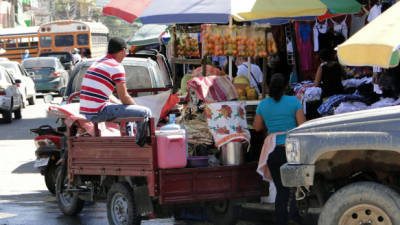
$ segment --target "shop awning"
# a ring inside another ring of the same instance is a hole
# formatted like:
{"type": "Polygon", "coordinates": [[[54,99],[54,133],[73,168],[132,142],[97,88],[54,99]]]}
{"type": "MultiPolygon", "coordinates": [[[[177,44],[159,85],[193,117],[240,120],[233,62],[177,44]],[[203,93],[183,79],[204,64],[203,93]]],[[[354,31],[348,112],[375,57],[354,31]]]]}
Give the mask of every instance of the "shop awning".
{"type": "Polygon", "coordinates": [[[170,37],[168,36],[170,35],[165,33],[167,29],[167,25],[150,24],[146,24],[137,30],[130,40],[128,40],[128,44],[135,46],[139,46],[155,44],[160,43],[162,38],[170,37]]]}
{"type": "Polygon", "coordinates": [[[361,4],[355,0],[319,0],[327,6],[329,13],[334,14],[346,14],[357,13],[361,11],[361,4]]]}
{"type": "Polygon", "coordinates": [[[167,24],[208,23],[227,24],[231,16],[238,21],[283,17],[316,16],[324,14],[328,8],[318,0],[302,0],[301,4],[296,0],[199,0],[194,1],[182,0],[113,0],[103,8],[103,14],[118,17],[132,23],[138,18],[144,24],[167,24]]]}
{"type": "Polygon", "coordinates": [[[400,40],[399,36],[400,32],[400,1],[392,6],[352,36],[338,47],[338,56],[341,63],[346,65],[359,66],[378,66],[386,68],[393,67],[399,64],[400,56],[399,52],[400,40]]]}
{"type": "MultiPolygon", "coordinates": [[[[247,0],[249,7],[245,8],[233,9],[234,12],[238,12],[236,13],[245,20],[252,20],[273,18],[286,17],[314,16],[322,15],[326,12],[327,8],[320,0],[303,0],[300,2],[297,0],[247,0]]],[[[241,1],[243,0],[236,0],[241,1]]]]}

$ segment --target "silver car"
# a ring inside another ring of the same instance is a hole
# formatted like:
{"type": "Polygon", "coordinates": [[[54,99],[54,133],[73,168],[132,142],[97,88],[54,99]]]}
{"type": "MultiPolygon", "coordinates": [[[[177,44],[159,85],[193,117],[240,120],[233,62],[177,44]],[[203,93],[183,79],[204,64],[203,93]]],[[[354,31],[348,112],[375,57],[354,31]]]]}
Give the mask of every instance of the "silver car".
{"type": "Polygon", "coordinates": [[[11,123],[12,119],[12,113],[14,113],[15,119],[22,119],[21,111],[23,102],[22,101],[22,95],[19,90],[17,84],[21,84],[21,80],[17,79],[14,79],[11,75],[4,67],[0,66],[0,112],[3,116],[3,120],[7,123],[11,123]]]}
{"type": "MultiPolygon", "coordinates": [[[[164,58],[159,55],[154,55],[152,59],[149,54],[149,57],[125,57],[121,64],[125,67],[126,81],[127,88],[131,95],[135,97],[152,94],[152,91],[139,93],[134,90],[141,90],[154,89],[167,90],[172,88],[172,80],[170,74],[169,68],[168,68],[164,58]]],[[[68,96],[75,92],[80,91],[82,80],[87,70],[98,59],[92,58],[78,63],[73,70],[65,95],[68,96]]]]}
{"type": "Polygon", "coordinates": [[[36,101],[36,95],[35,84],[32,76],[28,75],[27,71],[25,70],[19,62],[13,61],[0,61],[0,66],[1,66],[5,67],[8,71],[12,73],[13,78],[21,80],[21,82],[18,86],[21,93],[23,97],[23,103],[25,104],[27,100],[28,101],[30,105],[34,105],[36,101]]]}

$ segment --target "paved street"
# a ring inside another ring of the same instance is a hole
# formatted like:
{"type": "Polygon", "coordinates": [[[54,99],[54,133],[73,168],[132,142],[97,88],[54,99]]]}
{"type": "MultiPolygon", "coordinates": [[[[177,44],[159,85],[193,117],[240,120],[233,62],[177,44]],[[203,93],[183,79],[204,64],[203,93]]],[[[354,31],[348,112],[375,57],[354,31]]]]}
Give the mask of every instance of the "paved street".
{"type": "MultiPolygon", "coordinates": [[[[43,124],[56,125],[56,119],[52,117],[47,118],[46,111],[48,104],[44,103],[42,98],[38,98],[36,105],[26,107],[22,112],[23,120],[13,120],[11,124],[6,124],[0,121],[0,166],[0,176],[1,180],[0,185],[0,225],[99,225],[107,225],[106,206],[103,202],[85,206],[84,210],[76,217],[69,217],[65,216],[59,211],[55,197],[48,192],[44,181],[44,177],[33,168],[35,146],[33,141],[35,134],[30,134],[29,129],[38,127],[43,124]]],[[[263,207],[249,205],[248,210],[243,210],[242,220],[238,224],[242,225],[273,224],[270,219],[274,216],[271,210],[271,206],[266,205],[263,207]]],[[[194,221],[175,221],[171,218],[145,221],[141,222],[146,225],[167,224],[179,224],[210,225],[210,223],[194,221]]],[[[54,102],[60,102],[61,98],[55,98],[54,102]]]]}

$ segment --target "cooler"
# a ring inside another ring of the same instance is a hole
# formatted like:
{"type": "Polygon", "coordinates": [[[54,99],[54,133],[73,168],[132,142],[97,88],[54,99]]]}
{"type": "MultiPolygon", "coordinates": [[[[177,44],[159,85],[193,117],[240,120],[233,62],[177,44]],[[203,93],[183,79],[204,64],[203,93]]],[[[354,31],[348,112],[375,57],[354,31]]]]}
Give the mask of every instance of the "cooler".
{"type": "Polygon", "coordinates": [[[162,130],[156,131],[157,148],[158,158],[158,167],[163,169],[172,168],[182,168],[186,167],[187,161],[186,156],[185,129],[178,129],[176,130],[162,130]]]}

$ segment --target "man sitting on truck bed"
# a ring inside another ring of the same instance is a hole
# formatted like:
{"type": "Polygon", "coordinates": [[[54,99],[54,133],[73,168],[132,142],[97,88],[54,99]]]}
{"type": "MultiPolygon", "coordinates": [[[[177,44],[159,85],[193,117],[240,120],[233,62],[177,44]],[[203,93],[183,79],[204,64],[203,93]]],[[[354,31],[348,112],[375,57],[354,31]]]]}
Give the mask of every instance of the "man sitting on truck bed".
{"type": "Polygon", "coordinates": [[[145,117],[145,120],[137,122],[136,144],[143,146],[145,142],[145,130],[147,118],[151,116],[151,112],[149,108],[142,106],[136,105],[134,101],[128,93],[125,78],[125,70],[121,63],[124,58],[125,58],[127,46],[124,40],[117,37],[110,38],[108,45],[108,54],[104,57],[92,64],[90,68],[87,71],[82,81],[82,85],[80,95],[80,113],[86,116],[87,119],[93,122],[100,122],[110,120],[117,118],[138,117],[145,117]],[[114,88],[116,88],[119,99],[116,98],[113,94],[114,88]]]}

